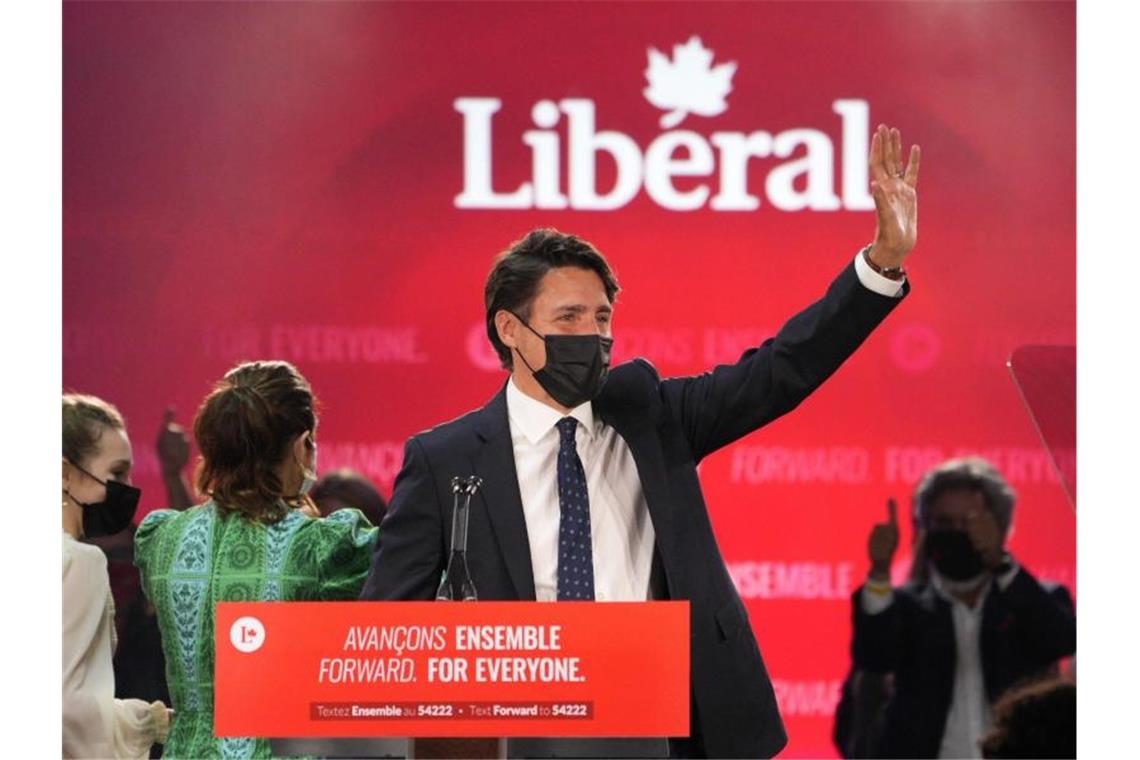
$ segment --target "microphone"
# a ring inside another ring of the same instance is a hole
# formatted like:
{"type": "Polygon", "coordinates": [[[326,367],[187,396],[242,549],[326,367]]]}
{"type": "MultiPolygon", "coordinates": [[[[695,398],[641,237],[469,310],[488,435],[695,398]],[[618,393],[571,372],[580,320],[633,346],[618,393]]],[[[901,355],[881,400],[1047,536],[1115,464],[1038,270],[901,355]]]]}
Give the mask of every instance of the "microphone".
{"type": "Polygon", "coordinates": [[[448,564],[442,576],[436,595],[436,601],[477,601],[477,593],[467,565],[467,534],[470,504],[472,497],[477,493],[483,482],[479,476],[460,477],[456,475],[451,481],[454,497],[451,548],[448,564]]]}

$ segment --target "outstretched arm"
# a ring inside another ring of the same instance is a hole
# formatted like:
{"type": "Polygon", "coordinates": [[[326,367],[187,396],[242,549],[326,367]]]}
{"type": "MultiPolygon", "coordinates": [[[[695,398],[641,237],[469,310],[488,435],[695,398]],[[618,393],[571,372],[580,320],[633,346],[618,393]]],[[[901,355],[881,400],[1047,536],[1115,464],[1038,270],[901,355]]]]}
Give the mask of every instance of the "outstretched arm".
{"type": "Polygon", "coordinates": [[[920,154],[916,146],[904,171],[901,161],[901,135],[880,125],[871,143],[870,172],[877,219],[874,240],[854,266],[849,263],[833,282],[824,297],[789,319],[774,338],[744,353],[736,364],[722,365],[700,376],[669,379],[661,384],[663,400],[679,420],[696,461],[791,410],[834,373],[896,305],[909,287],[902,278],[901,265],[916,241],[917,211],[916,187],[920,154]]]}

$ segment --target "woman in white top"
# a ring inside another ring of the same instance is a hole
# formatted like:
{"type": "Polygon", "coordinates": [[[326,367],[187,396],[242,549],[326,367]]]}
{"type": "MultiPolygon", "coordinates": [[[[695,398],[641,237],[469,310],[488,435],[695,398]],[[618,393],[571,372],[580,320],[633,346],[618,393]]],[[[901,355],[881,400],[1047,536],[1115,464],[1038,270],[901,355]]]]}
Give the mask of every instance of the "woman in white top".
{"type": "Polygon", "coordinates": [[[77,541],[84,536],[112,535],[128,527],[137,506],[139,491],[130,486],[131,449],[121,414],[111,405],[95,397],[69,394],[63,396],[62,457],[63,565],[63,721],[62,754],[65,758],[147,758],[152,743],[165,741],[169,720],[169,710],[160,702],[147,703],[136,699],[116,699],[112,661],[115,645],[114,610],[105,556],[99,548],[77,541]]]}

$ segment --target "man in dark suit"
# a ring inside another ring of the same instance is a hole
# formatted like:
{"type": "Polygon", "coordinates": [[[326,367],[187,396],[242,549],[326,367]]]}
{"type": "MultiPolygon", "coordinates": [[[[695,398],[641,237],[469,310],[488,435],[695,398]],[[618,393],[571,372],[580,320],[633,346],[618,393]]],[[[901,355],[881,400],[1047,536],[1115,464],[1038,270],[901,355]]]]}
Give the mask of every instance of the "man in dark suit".
{"type": "Polygon", "coordinates": [[[983,459],[969,458],[946,461],[923,476],[914,494],[915,565],[924,572],[912,572],[910,583],[892,589],[888,570],[899,539],[894,501],[888,502],[888,521],[874,526],[867,546],[872,568],[866,583],[853,595],[854,635],[852,649],[854,666],[867,674],[892,674],[893,686],[881,735],[870,756],[922,758],[947,757],[981,757],[978,741],[992,725],[993,705],[1013,684],[1045,673],[1076,649],[1076,627],[1072,599],[1063,587],[1039,582],[1006,552],[1004,546],[1012,518],[1014,494],[998,471],[983,459]]]}
{"type": "Polygon", "coordinates": [[[837,276],[822,299],[789,320],[774,338],[744,353],[739,361],[696,377],[662,379],[648,362],[640,359],[609,369],[610,325],[618,284],[603,257],[585,241],[550,230],[536,230],[498,257],[485,285],[486,330],[511,378],[487,406],[410,439],[362,598],[378,600],[432,599],[444,570],[450,538],[451,477],[479,475],[484,483],[470,515],[467,561],[481,600],[689,600],[691,615],[691,736],[669,742],[674,756],[771,756],[787,743],[774,694],[744,608],[718,551],[695,469],[702,458],[794,408],[837,369],[908,291],[901,264],[915,243],[918,149],[913,147],[904,170],[901,136],[881,126],[872,139],[870,166],[877,217],[876,237],[837,276]]]}

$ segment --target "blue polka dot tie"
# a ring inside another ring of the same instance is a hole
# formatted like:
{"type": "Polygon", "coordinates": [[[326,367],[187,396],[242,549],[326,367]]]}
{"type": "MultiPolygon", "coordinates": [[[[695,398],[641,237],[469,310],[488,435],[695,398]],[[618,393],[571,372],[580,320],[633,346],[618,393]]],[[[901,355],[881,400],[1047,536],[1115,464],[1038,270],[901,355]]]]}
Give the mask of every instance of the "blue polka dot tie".
{"type": "Polygon", "coordinates": [[[557,583],[557,600],[594,600],[594,579],[589,505],[586,480],[583,467],[577,452],[575,434],[577,419],[567,416],[557,423],[560,436],[560,447],[558,457],[558,483],[560,514],[557,583]]]}

